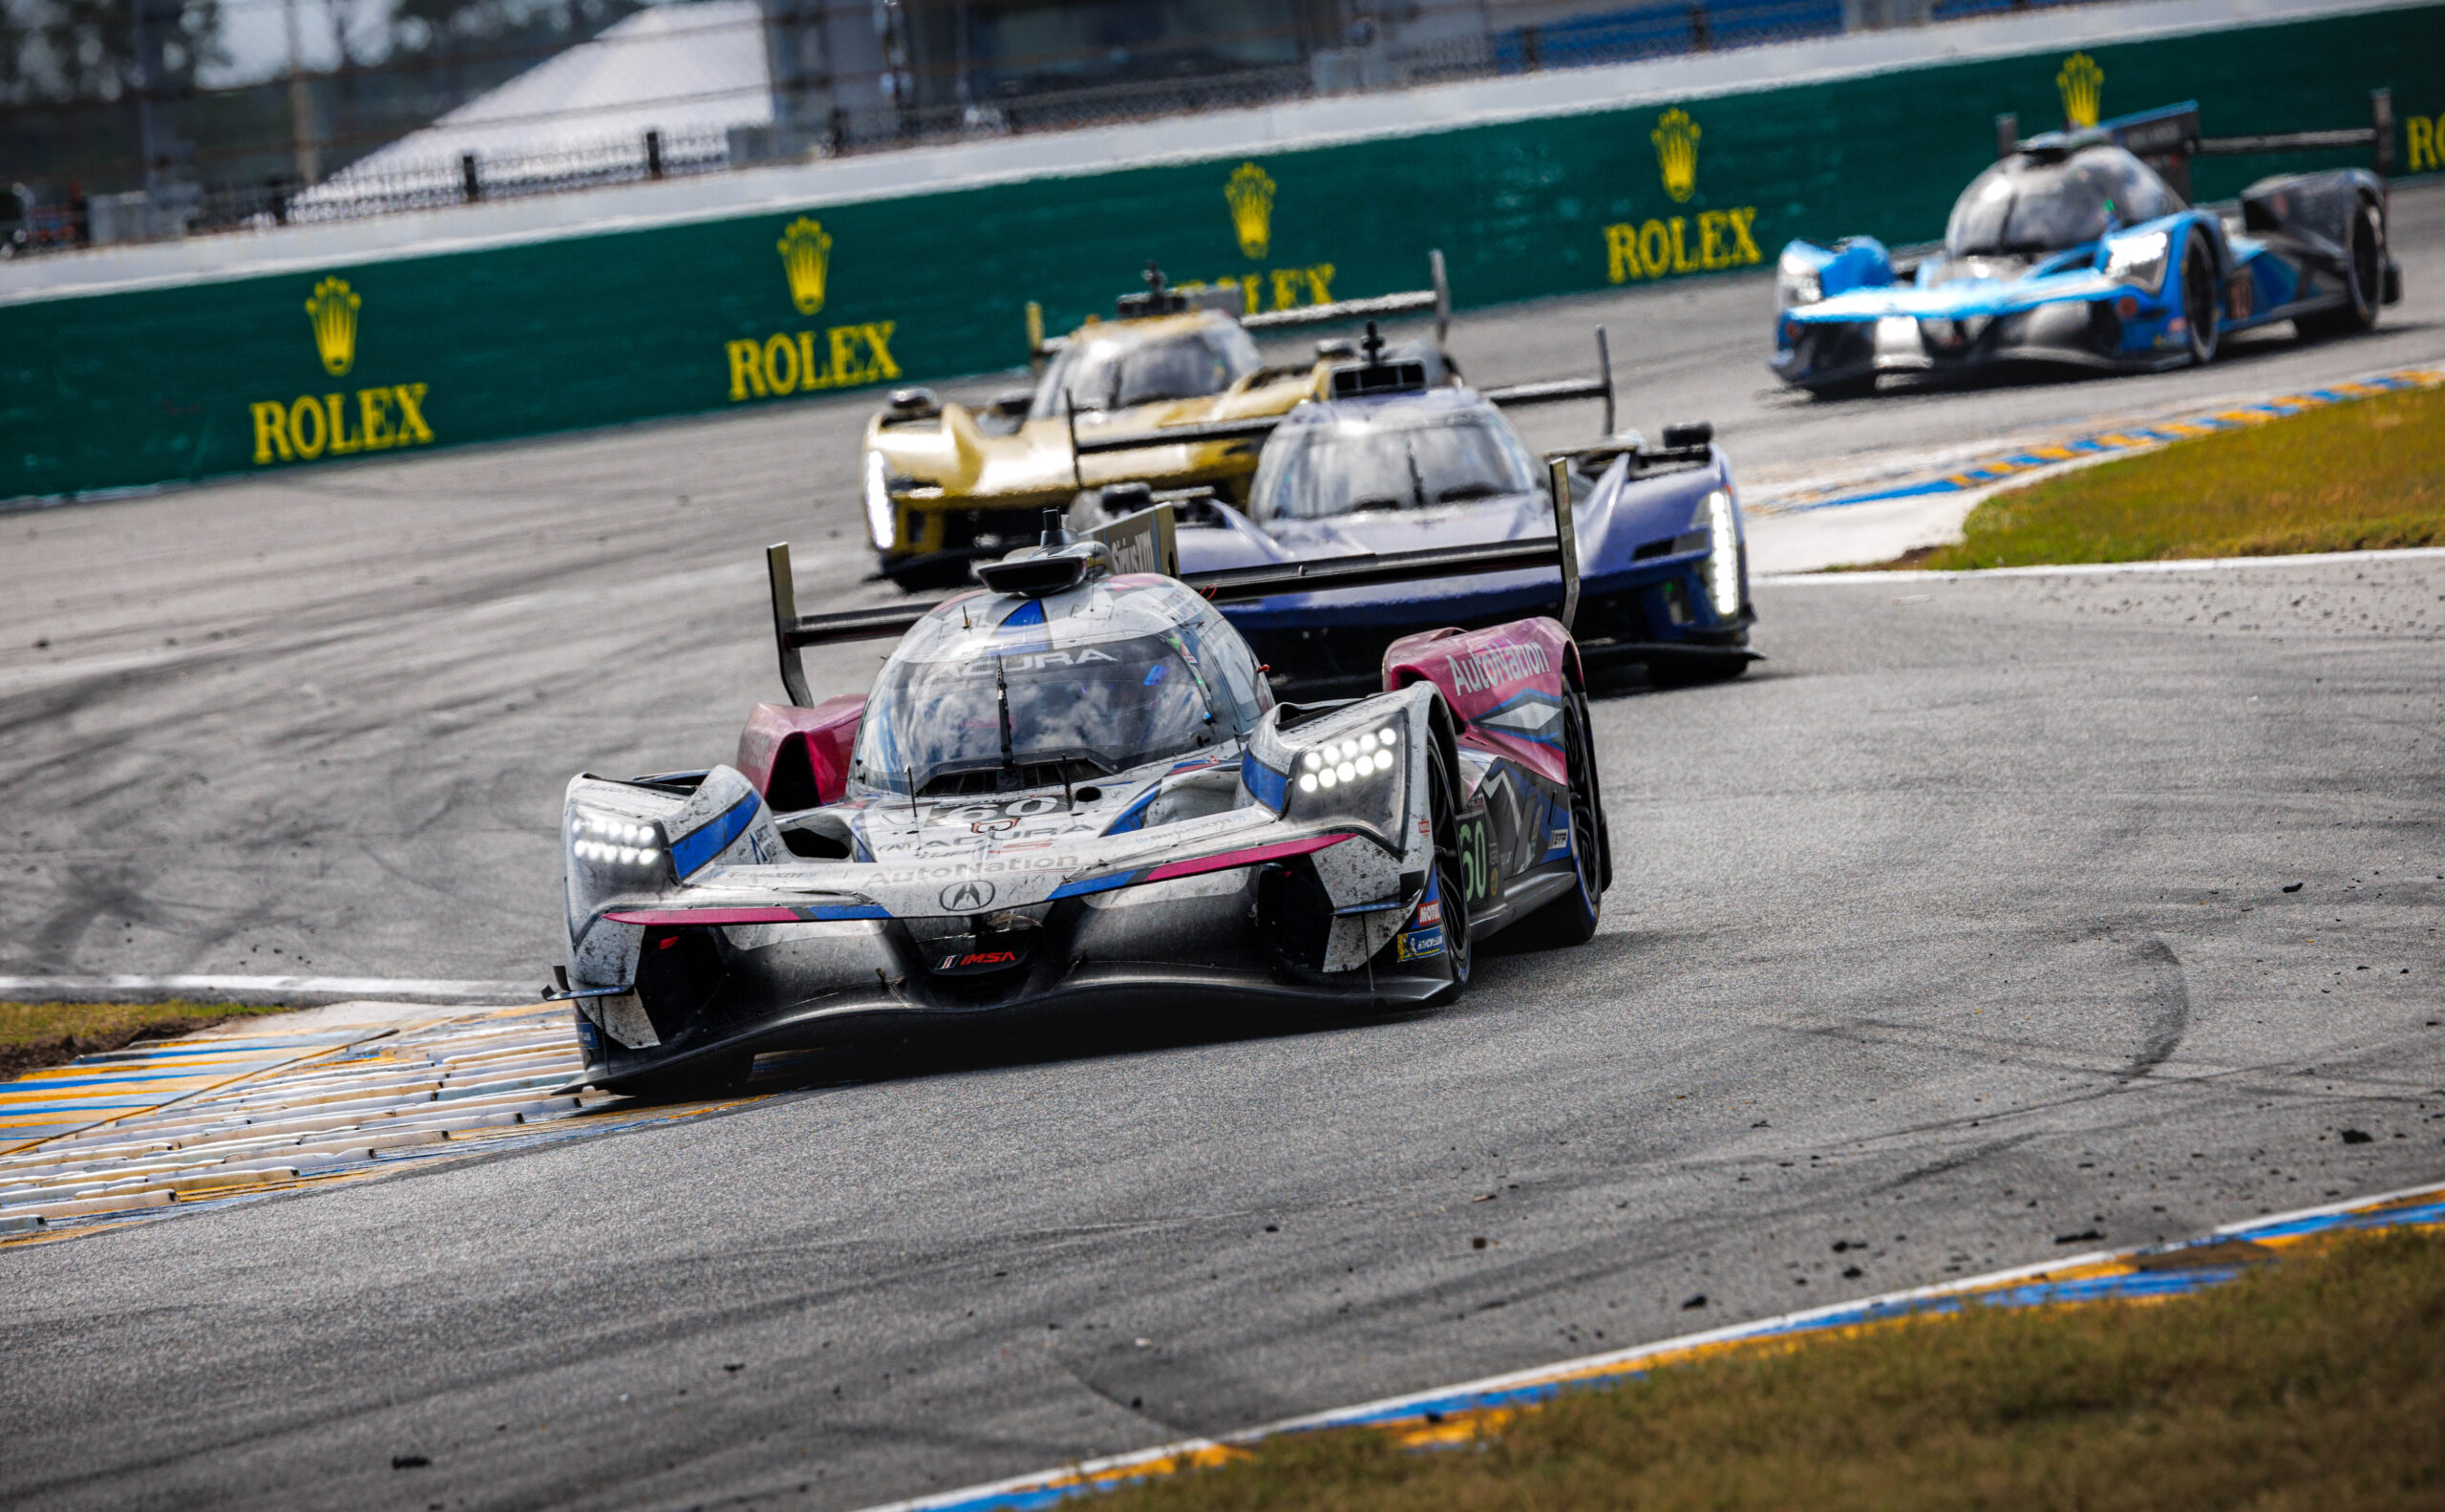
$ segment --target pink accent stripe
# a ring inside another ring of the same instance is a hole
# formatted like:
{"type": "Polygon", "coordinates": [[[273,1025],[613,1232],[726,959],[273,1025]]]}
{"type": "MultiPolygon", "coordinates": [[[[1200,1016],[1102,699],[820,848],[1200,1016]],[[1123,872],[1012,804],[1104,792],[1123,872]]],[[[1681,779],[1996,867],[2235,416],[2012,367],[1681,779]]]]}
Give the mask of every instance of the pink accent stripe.
{"type": "Polygon", "coordinates": [[[1139,881],[1150,883],[1203,873],[1246,866],[1281,858],[1316,852],[1354,838],[1346,833],[1274,843],[1164,864],[1148,871],[1139,881]]]}
{"type": "Polygon", "coordinates": [[[801,922],[802,915],[795,909],[778,906],[758,907],[614,910],[604,917],[617,923],[648,926],[708,926],[801,922]]]}

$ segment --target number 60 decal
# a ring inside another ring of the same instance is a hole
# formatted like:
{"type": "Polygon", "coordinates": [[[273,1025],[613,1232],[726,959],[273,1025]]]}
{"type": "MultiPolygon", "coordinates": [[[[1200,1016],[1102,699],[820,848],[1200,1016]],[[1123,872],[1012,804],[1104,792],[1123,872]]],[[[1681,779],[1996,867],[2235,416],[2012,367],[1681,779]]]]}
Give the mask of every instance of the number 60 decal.
{"type": "Polygon", "coordinates": [[[1488,847],[1486,820],[1481,817],[1462,820],[1456,826],[1456,838],[1466,900],[1473,904],[1488,897],[1495,881],[1488,847]]]}

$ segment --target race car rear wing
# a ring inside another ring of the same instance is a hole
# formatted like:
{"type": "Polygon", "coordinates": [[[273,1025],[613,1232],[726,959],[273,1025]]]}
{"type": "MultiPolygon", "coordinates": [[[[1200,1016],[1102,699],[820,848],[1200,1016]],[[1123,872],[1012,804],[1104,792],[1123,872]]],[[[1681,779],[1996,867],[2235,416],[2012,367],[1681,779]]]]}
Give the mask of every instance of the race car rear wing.
{"type": "MultiPolygon", "coordinates": [[[[1490,573],[1555,569],[1560,584],[1553,616],[1567,629],[1573,622],[1579,598],[1579,561],[1571,505],[1570,460],[1560,457],[1549,464],[1548,485],[1554,503],[1554,535],[1464,546],[1180,573],[1172,506],[1164,503],[1087,533],[1112,546],[1123,570],[1159,571],[1177,578],[1216,603],[1243,602],[1288,593],[1319,592],[1490,573]]],[[[898,603],[827,614],[798,614],[789,543],[779,543],[767,547],[767,567],[781,679],[794,707],[812,707],[815,702],[800,653],[810,646],[901,636],[946,601],[898,603]]]]}
{"type": "Polygon", "coordinates": [[[2042,134],[2024,142],[2018,138],[2017,117],[2009,113],[1996,117],[1998,158],[2055,143],[2068,148],[2099,133],[2144,161],[2187,201],[2192,196],[2189,161],[2194,157],[2251,156],[2367,146],[2371,149],[2373,169],[2382,180],[2393,170],[2393,115],[2391,89],[2379,88],[2370,93],[2370,126],[2335,129],[2209,138],[2201,134],[2198,101],[2192,100],[2103,121],[2088,131],[2042,134]]]}
{"type": "MultiPolygon", "coordinates": [[[[1228,280],[1205,286],[1165,287],[1159,269],[1149,266],[1149,292],[1123,297],[1123,317],[1209,309],[1222,310],[1251,331],[1284,330],[1418,312],[1433,312],[1436,346],[1444,344],[1451,322],[1451,300],[1444,257],[1439,248],[1429,251],[1429,288],[1258,312],[1245,308],[1253,301],[1248,292],[1258,287],[1253,277],[1245,283],[1228,280]]],[[[1037,370],[1068,345],[1069,336],[1047,336],[1041,305],[1031,301],[1024,307],[1030,365],[1037,370]]]]}
{"type": "MultiPolygon", "coordinates": [[[[1147,431],[1078,437],[1074,423],[1071,434],[1074,455],[1106,454],[1160,446],[1265,439],[1282,423],[1284,415],[1267,416],[1176,425],[1147,431]]],[[[1616,402],[1606,329],[1593,328],[1599,370],[1594,376],[1520,384],[1479,391],[1482,397],[1499,406],[1516,407],[1583,400],[1601,400],[1605,405],[1603,434],[1609,436],[1615,429],[1616,402]]]]}

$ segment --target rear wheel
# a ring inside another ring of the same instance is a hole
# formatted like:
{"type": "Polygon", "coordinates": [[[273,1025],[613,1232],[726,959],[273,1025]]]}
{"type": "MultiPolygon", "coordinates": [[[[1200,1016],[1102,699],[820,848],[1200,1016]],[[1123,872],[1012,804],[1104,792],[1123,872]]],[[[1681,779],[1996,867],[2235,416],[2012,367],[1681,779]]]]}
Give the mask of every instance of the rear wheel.
{"type": "Polygon", "coordinates": [[[1457,787],[1439,743],[1429,742],[1429,780],[1435,884],[1451,984],[1437,1001],[1449,1001],[1457,997],[1467,985],[1473,966],[1473,948],[1469,933],[1469,911],[1457,813],[1457,787]]]}
{"type": "Polygon", "coordinates": [[[1610,877],[1597,768],[1588,734],[1584,701],[1575,689],[1564,717],[1563,741],[1568,787],[1569,829],[1575,885],[1519,926],[1521,942],[1539,949],[1582,945],[1595,936],[1601,917],[1602,894],[1610,877]]]}
{"type": "Polygon", "coordinates": [[[2215,359],[2221,336],[2221,292],[2215,257],[2203,235],[2195,230],[2187,234],[2181,266],[2181,298],[2190,364],[2201,367],[2215,359]]]}
{"type": "Polygon", "coordinates": [[[2314,337],[2347,334],[2371,330],[2377,322],[2386,273],[2382,225],[2374,205],[2364,200],[2356,207],[2350,225],[2346,267],[2347,304],[2342,308],[2298,318],[2295,325],[2303,334],[2314,337]]]}

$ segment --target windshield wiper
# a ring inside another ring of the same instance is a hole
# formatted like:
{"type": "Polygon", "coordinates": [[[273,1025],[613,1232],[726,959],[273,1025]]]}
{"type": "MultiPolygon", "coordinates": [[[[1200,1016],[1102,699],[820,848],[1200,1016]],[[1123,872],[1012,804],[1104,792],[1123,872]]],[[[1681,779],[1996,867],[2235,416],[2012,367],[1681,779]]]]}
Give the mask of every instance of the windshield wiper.
{"type": "Polygon", "coordinates": [[[1405,443],[1404,454],[1413,485],[1416,507],[1423,509],[1427,507],[1426,492],[1414,450],[1405,443]]]}

